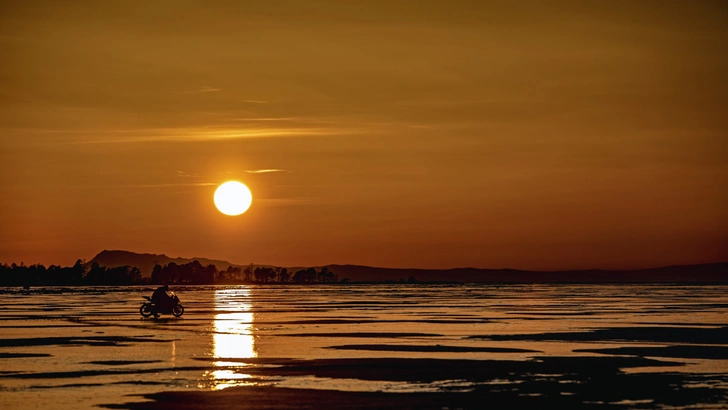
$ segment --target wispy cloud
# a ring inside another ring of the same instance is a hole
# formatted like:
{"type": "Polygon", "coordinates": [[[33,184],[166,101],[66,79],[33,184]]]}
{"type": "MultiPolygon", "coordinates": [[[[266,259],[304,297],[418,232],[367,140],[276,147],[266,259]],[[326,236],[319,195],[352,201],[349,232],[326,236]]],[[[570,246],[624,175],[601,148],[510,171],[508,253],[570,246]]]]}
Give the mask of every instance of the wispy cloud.
{"type": "Polygon", "coordinates": [[[191,142],[254,138],[285,137],[320,136],[350,134],[358,131],[339,128],[309,127],[259,127],[257,128],[189,128],[122,130],[113,131],[79,132],[74,134],[94,135],[61,142],[58,144],[102,144],[125,143],[163,142],[191,142]],[[107,134],[100,138],[98,134],[107,134]]]}
{"type": "Polygon", "coordinates": [[[314,205],[328,203],[336,200],[325,198],[299,197],[294,197],[292,198],[254,198],[254,202],[266,206],[285,206],[308,205],[314,205]]]}
{"type": "Polygon", "coordinates": [[[321,128],[313,127],[309,128],[303,127],[280,127],[277,128],[241,129],[235,129],[201,130],[188,136],[181,136],[182,139],[189,139],[189,138],[201,140],[227,139],[250,138],[273,137],[313,136],[320,135],[331,135],[340,132],[339,130],[327,128],[321,128]]]}
{"type": "Polygon", "coordinates": [[[496,98],[471,99],[469,100],[449,100],[445,99],[427,100],[404,100],[393,102],[397,105],[412,106],[463,106],[472,105],[495,104],[520,103],[526,103],[540,100],[532,96],[527,98],[519,95],[509,95],[496,98]]]}
{"type": "Polygon", "coordinates": [[[216,92],[222,90],[219,88],[212,87],[206,86],[204,86],[198,89],[182,92],[182,94],[196,94],[203,93],[216,92]]]}
{"type": "Polygon", "coordinates": [[[245,172],[252,174],[261,174],[265,173],[282,172],[288,172],[287,170],[281,169],[256,169],[252,170],[246,170],[245,172]]]}
{"type": "Polygon", "coordinates": [[[177,177],[186,178],[199,178],[200,176],[199,174],[195,173],[191,173],[179,170],[176,172],[177,177]]]}
{"type": "Polygon", "coordinates": [[[304,119],[296,117],[254,117],[250,118],[236,118],[232,121],[255,122],[259,121],[262,122],[288,121],[297,121],[304,122],[304,119]]]}
{"type": "Polygon", "coordinates": [[[202,182],[198,183],[173,183],[151,184],[142,184],[122,185],[118,187],[125,188],[154,188],[175,187],[179,187],[183,186],[187,187],[191,187],[212,186],[217,185],[216,183],[208,182],[202,182]]]}

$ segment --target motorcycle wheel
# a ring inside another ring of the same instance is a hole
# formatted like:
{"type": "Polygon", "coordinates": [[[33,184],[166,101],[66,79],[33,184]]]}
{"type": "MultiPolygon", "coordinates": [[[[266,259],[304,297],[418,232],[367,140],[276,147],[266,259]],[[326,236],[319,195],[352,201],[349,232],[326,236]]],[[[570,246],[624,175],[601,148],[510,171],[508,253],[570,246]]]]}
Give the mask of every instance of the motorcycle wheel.
{"type": "Polygon", "coordinates": [[[153,312],[152,311],[151,304],[147,303],[144,303],[140,308],[140,310],[139,311],[142,316],[146,318],[151,316],[153,312]]]}
{"type": "Polygon", "coordinates": [[[174,306],[172,310],[172,314],[176,317],[181,317],[184,312],[184,307],[180,304],[178,304],[174,306]]]}

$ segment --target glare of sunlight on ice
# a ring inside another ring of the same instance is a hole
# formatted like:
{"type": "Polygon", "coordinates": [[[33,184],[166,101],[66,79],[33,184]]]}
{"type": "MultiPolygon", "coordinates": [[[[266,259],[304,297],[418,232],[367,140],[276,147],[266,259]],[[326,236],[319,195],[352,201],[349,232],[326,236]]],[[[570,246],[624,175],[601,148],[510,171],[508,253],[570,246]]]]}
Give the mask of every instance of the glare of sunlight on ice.
{"type": "MultiPolygon", "coordinates": [[[[215,311],[222,312],[215,315],[213,323],[213,350],[212,354],[214,358],[237,358],[241,359],[257,357],[254,343],[253,326],[253,314],[248,299],[250,291],[247,287],[228,289],[220,289],[215,291],[215,311]]],[[[240,362],[216,361],[214,366],[241,366],[240,362]]]]}
{"type": "Polygon", "coordinates": [[[255,383],[246,383],[244,379],[249,379],[253,377],[248,374],[242,374],[229,370],[217,370],[208,374],[216,381],[212,388],[215,390],[221,390],[229,387],[238,386],[249,384],[257,384],[255,383]]]}

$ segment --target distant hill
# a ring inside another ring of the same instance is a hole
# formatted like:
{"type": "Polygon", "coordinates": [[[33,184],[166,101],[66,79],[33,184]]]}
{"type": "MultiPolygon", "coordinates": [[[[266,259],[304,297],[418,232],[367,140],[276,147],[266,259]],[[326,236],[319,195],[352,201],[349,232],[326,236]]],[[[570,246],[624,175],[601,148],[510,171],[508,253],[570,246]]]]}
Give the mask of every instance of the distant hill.
{"type": "Polygon", "coordinates": [[[204,266],[211,264],[215,265],[218,270],[225,270],[230,266],[240,266],[226,261],[218,260],[213,260],[199,257],[189,258],[172,258],[163,254],[143,254],[120,250],[103,250],[87,263],[89,267],[96,261],[100,266],[113,267],[126,265],[139,268],[143,277],[150,277],[155,264],[165,265],[173,262],[177,264],[185,264],[197,260],[204,266]]]}
{"type": "MultiPolygon", "coordinates": [[[[504,269],[459,268],[449,269],[407,269],[374,267],[355,265],[325,265],[329,270],[337,275],[340,280],[346,278],[351,282],[378,282],[407,280],[411,277],[420,282],[469,282],[492,283],[728,283],[728,262],[673,266],[636,270],[582,270],[560,271],[539,271],[504,269]]],[[[170,263],[184,264],[197,260],[203,265],[214,264],[218,270],[224,270],[231,266],[246,267],[226,261],[203,258],[172,258],[165,255],[143,254],[118,250],[104,250],[88,262],[89,267],[94,261],[103,266],[111,267],[128,265],[138,267],[144,277],[149,277],[156,262],[162,265],[170,263]]],[[[292,272],[306,267],[286,267],[292,272]]],[[[324,266],[315,266],[318,270],[324,266]]]]}
{"type": "Polygon", "coordinates": [[[673,266],[636,270],[583,270],[561,271],[536,271],[509,269],[495,269],[461,268],[439,270],[429,269],[402,269],[382,268],[352,265],[329,265],[326,267],[340,278],[349,278],[351,282],[372,281],[407,281],[410,276],[419,281],[426,282],[448,282],[513,283],[676,283],[728,283],[728,263],[712,263],[691,265],[673,266]]]}

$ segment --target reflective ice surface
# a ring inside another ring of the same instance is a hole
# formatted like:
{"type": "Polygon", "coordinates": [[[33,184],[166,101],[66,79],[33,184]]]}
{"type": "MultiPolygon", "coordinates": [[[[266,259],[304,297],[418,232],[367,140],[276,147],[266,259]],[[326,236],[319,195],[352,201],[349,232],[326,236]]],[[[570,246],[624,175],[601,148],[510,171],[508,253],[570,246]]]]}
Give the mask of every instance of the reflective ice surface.
{"type": "MultiPolygon", "coordinates": [[[[143,319],[138,312],[143,296],[151,294],[152,287],[34,288],[29,296],[16,289],[2,289],[0,296],[0,408],[74,408],[128,401],[127,395],[178,389],[223,389],[231,386],[266,385],[358,391],[430,391],[468,389],[474,382],[456,378],[424,382],[348,377],[326,377],[269,371],[291,359],[398,358],[425,358],[527,361],[547,357],[602,356],[644,357],[672,363],[668,365],[625,367],[624,372],[671,372],[728,375],[728,338],[724,338],[728,323],[728,286],[614,285],[398,285],[173,287],[186,309],[180,319],[165,314],[159,319],[143,319]]],[[[726,389],[722,376],[707,380],[711,388],[726,389]]],[[[493,379],[482,383],[494,386],[515,381],[493,379]]]]}

